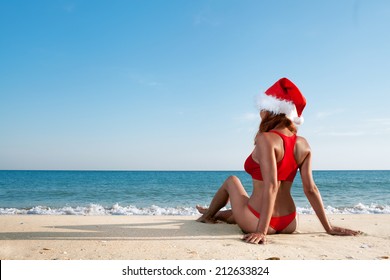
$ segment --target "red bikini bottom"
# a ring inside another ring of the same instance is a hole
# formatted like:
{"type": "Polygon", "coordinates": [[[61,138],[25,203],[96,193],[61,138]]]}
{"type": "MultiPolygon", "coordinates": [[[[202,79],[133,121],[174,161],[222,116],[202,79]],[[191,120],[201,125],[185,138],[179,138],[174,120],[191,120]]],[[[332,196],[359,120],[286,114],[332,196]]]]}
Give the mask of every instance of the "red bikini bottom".
{"type": "MultiPolygon", "coordinates": [[[[279,232],[286,228],[296,217],[296,211],[284,216],[271,217],[270,223],[270,227],[271,227],[278,232],[279,232]]],[[[260,213],[259,213],[248,204],[248,208],[256,217],[260,219],[260,213]]]]}

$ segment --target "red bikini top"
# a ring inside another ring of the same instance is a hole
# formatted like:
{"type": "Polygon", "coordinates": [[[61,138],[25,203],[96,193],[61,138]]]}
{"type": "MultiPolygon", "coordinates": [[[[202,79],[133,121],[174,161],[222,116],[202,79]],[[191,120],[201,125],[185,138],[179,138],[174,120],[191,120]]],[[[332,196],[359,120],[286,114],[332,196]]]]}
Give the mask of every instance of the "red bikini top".
{"type": "MultiPolygon", "coordinates": [[[[296,162],[294,155],[294,149],[297,137],[295,134],[291,136],[287,136],[276,131],[269,131],[278,135],[282,138],[284,146],[284,155],[281,161],[277,162],[277,177],[279,181],[286,181],[293,182],[296,175],[298,169],[298,165],[296,162]]],[[[244,166],[245,171],[251,175],[253,179],[262,181],[263,179],[261,172],[259,163],[256,163],[253,158],[251,153],[246,160],[244,166]]]]}

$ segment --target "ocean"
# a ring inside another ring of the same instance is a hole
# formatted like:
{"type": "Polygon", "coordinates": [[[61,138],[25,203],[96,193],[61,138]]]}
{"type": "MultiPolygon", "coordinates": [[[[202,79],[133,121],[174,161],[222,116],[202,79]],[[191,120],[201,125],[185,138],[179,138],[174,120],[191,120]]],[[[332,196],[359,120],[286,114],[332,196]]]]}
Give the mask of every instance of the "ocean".
{"type": "MultiPolygon", "coordinates": [[[[250,176],[243,171],[10,171],[0,170],[0,215],[26,214],[37,215],[187,215],[198,215],[195,205],[208,206],[215,193],[226,178],[231,175],[239,177],[249,194],[252,189],[252,182],[250,176]]],[[[322,196],[327,213],[332,214],[390,214],[390,171],[314,171],[313,176],[322,196]]],[[[297,206],[297,212],[301,214],[310,214],[314,213],[303,192],[301,181],[298,174],[293,185],[292,194],[297,206]]]]}

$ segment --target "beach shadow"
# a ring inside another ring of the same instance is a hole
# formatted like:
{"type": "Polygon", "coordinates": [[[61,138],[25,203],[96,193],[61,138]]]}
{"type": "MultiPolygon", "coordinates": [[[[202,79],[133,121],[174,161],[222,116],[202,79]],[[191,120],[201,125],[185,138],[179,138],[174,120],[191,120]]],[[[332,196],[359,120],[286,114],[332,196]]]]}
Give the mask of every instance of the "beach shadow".
{"type": "Polygon", "coordinates": [[[237,239],[237,235],[243,234],[236,225],[222,224],[207,224],[199,223],[194,220],[176,220],[160,222],[136,223],[78,225],[42,226],[43,231],[25,232],[0,232],[0,240],[135,240],[183,240],[200,239],[204,240],[211,239],[237,239]]]}

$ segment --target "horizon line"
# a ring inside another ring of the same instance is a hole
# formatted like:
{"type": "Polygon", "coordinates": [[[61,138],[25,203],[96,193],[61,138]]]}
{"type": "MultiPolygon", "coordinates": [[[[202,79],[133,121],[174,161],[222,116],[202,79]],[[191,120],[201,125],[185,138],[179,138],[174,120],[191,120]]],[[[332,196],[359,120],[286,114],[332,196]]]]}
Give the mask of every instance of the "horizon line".
{"type": "MultiPolygon", "coordinates": [[[[167,169],[166,170],[162,169],[0,169],[0,171],[69,171],[92,172],[245,172],[245,169],[217,169],[213,170],[209,169],[167,169]]],[[[390,171],[390,169],[314,169],[311,171],[390,171]]]]}

